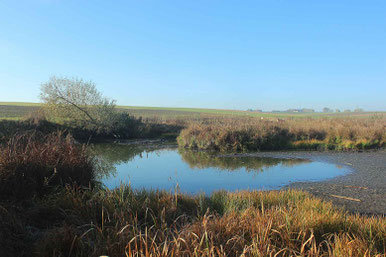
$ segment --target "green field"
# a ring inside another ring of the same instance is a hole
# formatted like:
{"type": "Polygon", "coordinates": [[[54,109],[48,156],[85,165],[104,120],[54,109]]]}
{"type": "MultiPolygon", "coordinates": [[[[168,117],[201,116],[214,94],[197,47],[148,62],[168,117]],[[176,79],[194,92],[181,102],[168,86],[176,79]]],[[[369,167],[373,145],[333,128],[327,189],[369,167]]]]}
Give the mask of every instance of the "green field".
{"type": "MultiPolygon", "coordinates": [[[[284,118],[292,117],[296,118],[315,117],[345,117],[349,116],[366,117],[378,114],[385,114],[386,112],[375,112],[353,113],[287,113],[253,112],[237,110],[221,109],[190,108],[162,107],[126,106],[118,105],[117,108],[122,111],[126,111],[135,116],[140,116],[146,118],[174,119],[175,118],[181,119],[190,118],[197,118],[211,116],[234,116],[257,117],[268,117],[284,118]]],[[[33,112],[37,111],[42,105],[41,103],[15,102],[0,102],[0,119],[19,119],[24,117],[33,112]]]]}
{"type": "Polygon", "coordinates": [[[19,105],[16,103],[0,103],[0,119],[18,119],[24,117],[25,117],[29,114],[36,111],[40,108],[40,104],[34,104],[20,103],[19,105]]]}
{"type": "MultiPolygon", "coordinates": [[[[117,105],[118,110],[126,111],[135,116],[141,116],[147,118],[159,118],[163,119],[174,118],[196,118],[208,116],[235,116],[258,117],[274,117],[278,118],[293,117],[301,118],[308,117],[345,117],[349,116],[364,117],[379,114],[385,114],[385,112],[344,113],[289,113],[253,112],[236,110],[216,109],[192,108],[162,107],[129,106],[117,105]]],[[[30,113],[38,110],[43,105],[40,103],[14,102],[0,102],[0,119],[18,119],[24,117],[30,113]]]]}
{"type": "Polygon", "coordinates": [[[355,112],[347,113],[342,112],[340,113],[321,113],[317,112],[313,113],[290,113],[282,112],[278,113],[266,112],[253,112],[240,110],[218,109],[192,108],[163,107],[153,107],[131,106],[116,106],[120,109],[127,110],[132,113],[141,113],[145,116],[152,113],[162,115],[173,115],[174,113],[183,114],[194,114],[217,115],[229,115],[238,116],[261,117],[325,117],[348,116],[365,116],[386,113],[384,112],[373,112],[353,113],[355,112]]]}

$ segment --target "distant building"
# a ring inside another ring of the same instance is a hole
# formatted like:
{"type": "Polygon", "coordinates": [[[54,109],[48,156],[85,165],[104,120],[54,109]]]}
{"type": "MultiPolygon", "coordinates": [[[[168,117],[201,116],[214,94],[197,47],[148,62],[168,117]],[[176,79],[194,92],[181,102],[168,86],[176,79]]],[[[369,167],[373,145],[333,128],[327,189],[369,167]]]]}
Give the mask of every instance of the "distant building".
{"type": "Polygon", "coordinates": [[[302,112],[302,109],[289,109],[285,112],[295,113],[299,113],[302,112]]]}
{"type": "Polygon", "coordinates": [[[272,113],[313,113],[316,111],[313,109],[304,108],[302,109],[289,109],[285,111],[275,110],[272,111],[272,113]]]}

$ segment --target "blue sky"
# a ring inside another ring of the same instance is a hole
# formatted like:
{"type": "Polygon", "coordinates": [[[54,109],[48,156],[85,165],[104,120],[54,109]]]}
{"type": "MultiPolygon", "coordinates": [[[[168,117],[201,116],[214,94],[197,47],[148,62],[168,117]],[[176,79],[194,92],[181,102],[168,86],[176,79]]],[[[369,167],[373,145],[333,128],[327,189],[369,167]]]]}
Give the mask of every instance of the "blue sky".
{"type": "Polygon", "coordinates": [[[77,77],[94,81],[102,92],[122,105],[192,107],[238,109],[257,108],[266,110],[311,107],[319,110],[324,107],[344,109],[361,107],[367,110],[386,110],[386,1],[357,1],[353,0],[295,1],[274,0],[266,1],[235,1],[203,0],[147,1],[24,0],[12,1],[0,0],[0,101],[39,101],[40,84],[48,80],[51,75],[77,77]]]}

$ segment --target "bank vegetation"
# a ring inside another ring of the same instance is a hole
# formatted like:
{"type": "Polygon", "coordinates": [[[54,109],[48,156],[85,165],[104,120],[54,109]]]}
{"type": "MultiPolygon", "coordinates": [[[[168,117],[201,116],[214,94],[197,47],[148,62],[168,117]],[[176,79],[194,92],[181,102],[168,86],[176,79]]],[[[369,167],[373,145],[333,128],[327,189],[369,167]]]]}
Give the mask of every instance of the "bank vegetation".
{"type": "Polygon", "coordinates": [[[386,146],[386,115],[380,115],[364,118],[309,118],[297,119],[293,118],[283,119],[267,119],[245,118],[237,117],[207,120],[200,122],[192,122],[186,128],[182,130],[178,138],[178,143],[181,147],[206,150],[233,151],[287,150],[292,149],[315,150],[353,150],[376,149],[381,148],[386,146]]]}

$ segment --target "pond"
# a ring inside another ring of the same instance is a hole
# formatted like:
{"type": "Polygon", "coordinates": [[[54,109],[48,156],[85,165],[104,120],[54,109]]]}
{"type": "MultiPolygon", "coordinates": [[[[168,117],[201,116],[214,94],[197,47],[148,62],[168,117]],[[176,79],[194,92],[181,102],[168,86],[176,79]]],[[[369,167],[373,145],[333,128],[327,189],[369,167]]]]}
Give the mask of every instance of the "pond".
{"type": "Polygon", "coordinates": [[[279,189],[293,182],[310,181],[319,181],[346,174],[348,170],[333,164],[320,162],[314,162],[303,159],[290,159],[243,157],[221,157],[218,153],[186,150],[171,146],[142,146],[119,144],[96,144],[91,146],[92,152],[98,157],[101,172],[96,176],[104,185],[111,189],[117,187],[122,183],[130,183],[134,189],[162,189],[170,191],[178,190],[185,193],[197,193],[204,192],[208,194],[222,189],[231,191],[242,190],[270,190],[279,189]]]}

